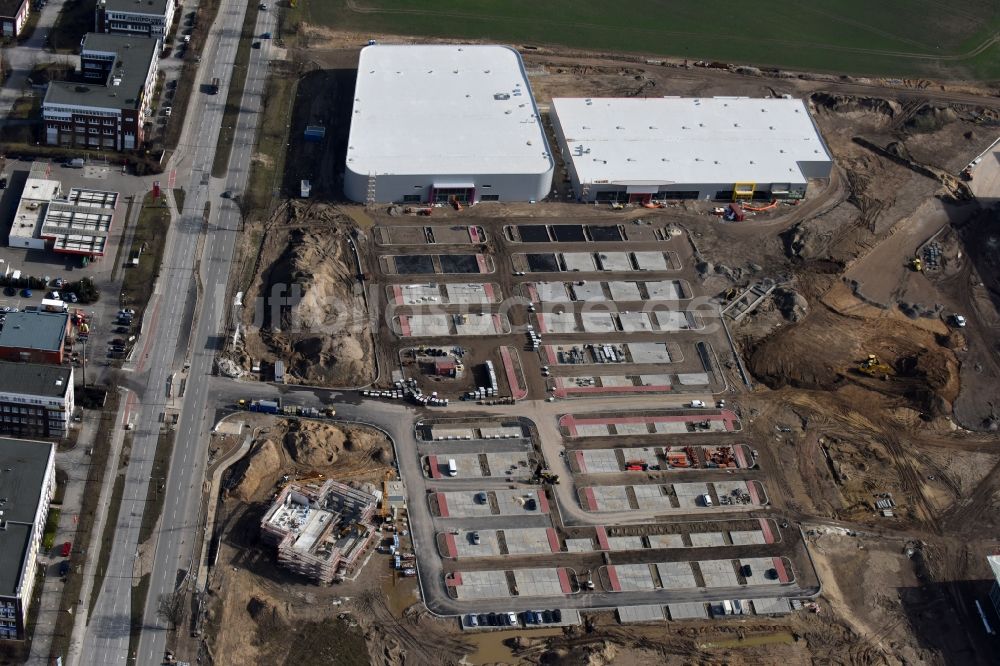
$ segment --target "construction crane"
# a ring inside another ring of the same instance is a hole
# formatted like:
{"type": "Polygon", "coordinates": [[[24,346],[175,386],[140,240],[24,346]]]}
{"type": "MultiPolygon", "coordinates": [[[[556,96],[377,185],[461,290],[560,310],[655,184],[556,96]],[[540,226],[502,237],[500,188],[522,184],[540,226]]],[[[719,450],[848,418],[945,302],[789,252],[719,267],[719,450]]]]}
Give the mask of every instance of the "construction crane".
{"type": "Polygon", "coordinates": [[[393,479],[394,475],[393,470],[386,470],[383,476],[381,504],[379,514],[383,521],[387,520],[390,514],[389,489],[389,481],[393,479]]]}

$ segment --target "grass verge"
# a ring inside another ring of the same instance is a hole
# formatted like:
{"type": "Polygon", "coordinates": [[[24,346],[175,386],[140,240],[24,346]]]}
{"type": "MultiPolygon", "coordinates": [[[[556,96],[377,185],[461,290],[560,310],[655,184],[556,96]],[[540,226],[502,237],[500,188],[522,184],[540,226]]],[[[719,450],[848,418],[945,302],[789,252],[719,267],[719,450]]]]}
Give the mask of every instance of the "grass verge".
{"type": "MultiPolygon", "coordinates": [[[[91,534],[97,513],[100,488],[110,453],[109,444],[114,429],[119,403],[119,394],[115,386],[108,393],[94,440],[96,444],[93,448],[78,521],[76,542],[83,555],[78,557],[77,564],[83,564],[86,558],[86,553],[91,550],[91,534]]],[[[67,658],[74,615],[59,613],[56,619],[50,651],[50,662],[54,663],[57,657],[67,658]]],[[[75,608],[83,582],[83,575],[70,575],[65,583],[61,599],[60,608],[75,608]]]]}
{"type": "Polygon", "coordinates": [[[173,451],[175,436],[175,432],[171,430],[159,435],[150,476],[145,505],[138,540],[139,544],[143,544],[153,533],[156,524],[161,514],[164,500],[164,488],[169,468],[170,459],[173,451]]]}
{"type": "Polygon", "coordinates": [[[133,586],[131,597],[130,629],[128,654],[132,655],[136,654],[143,625],[145,605],[149,590],[151,576],[147,573],[142,576],[137,585],[133,586]]]}
{"type": "Polygon", "coordinates": [[[258,13],[258,5],[251,3],[246,11],[234,62],[233,73],[230,83],[213,161],[212,177],[224,177],[227,171],[238,118],[242,105],[242,101],[250,59],[250,54],[258,13]]]}
{"type": "MultiPolygon", "coordinates": [[[[119,464],[119,471],[116,476],[109,504],[108,515],[102,531],[100,545],[100,553],[97,565],[95,569],[93,586],[89,601],[88,612],[88,619],[92,614],[107,572],[121,505],[124,493],[125,475],[119,464]]],[[[123,446],[123,450],[131,444],[127,442],[123,446]]]]}
{"type": "MultiPolygon", "coordinates": [[[[115,257],[115,262],[112,268],[111,282],[115,284],[119,271],[124,266],[124,259],[123,254],[125,246],[123,242],[119,242],[115,257]]],[[[134,196],[129,196],[126,213],[124,219],[121,238],[125,238],[127,233],[128,227],[132,218],[131,213],[135,198],[134,196]]]]}
{"type": "Polygon", "coordinates": [[[136,320],[140,320],[151,295],[161,267],[170,218],[169,210],[163,197],[154,200],[151,193],[145,195],[139,215],[129,255],[124,259],[129,262],[139,253],[139,261],[137,266],[128,265],[122,283],[122,304],[134,308],[137,312],[136,320]]]}
{"type": "Polygon", "coordinates": [[[42,547],[43,551],[49,551],[55,546],[55,537],[61,512],[59,509],[51,509],[48,514],[43,534],[42,547]]]}
{"type": "Polygon", "coordinates": [[[183,214],[184,205],[186,193],[182,188],[176,188],[172,190],[174,198],[176,207],[179,213],[183,214]]]}
{"type": "Polygon", "coordinates": [[[255,154],[251,164],[247,190],[244,195],[251,210],[257,211],[265,219],[273,203],[273,192],[279,189],[287,155],[286,147],[289,134],[289,123],[299,81],[293,66],[285,62],[275,64],[265,86],[264,99],[272,101],[262,109],[255,154]]]}

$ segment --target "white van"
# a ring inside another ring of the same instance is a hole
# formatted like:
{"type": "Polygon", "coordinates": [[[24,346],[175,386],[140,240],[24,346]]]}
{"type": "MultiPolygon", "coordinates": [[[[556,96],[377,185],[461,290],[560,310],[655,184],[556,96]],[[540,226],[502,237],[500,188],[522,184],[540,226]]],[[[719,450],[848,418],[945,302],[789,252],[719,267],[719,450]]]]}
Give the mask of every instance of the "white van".
{"type": "Polygon", "coordinates": [[[702,495],[702,500],[705,507],[712,507],[713,503],[711,497],[708,493],[702,495]]]}
{"type": "Polygon", "coordinates": [[[457,475],[458,470],[457,469],[457,464],[455,459],[448,459],[448,475],[453,477],[457,475]]]}

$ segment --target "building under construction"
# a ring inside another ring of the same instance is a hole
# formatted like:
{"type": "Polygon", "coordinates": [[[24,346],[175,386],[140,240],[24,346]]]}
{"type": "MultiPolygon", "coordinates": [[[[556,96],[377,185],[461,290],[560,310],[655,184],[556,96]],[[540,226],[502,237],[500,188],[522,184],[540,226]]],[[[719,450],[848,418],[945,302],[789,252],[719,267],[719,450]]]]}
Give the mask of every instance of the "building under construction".
{"type": "Polygon", "coordinates": [[[261,526],[263,542],[276,546],[278,562],[290,570],[321,583],[329,584],[338,577],[349,573],[368,549],[376,534],[373,517],[380,498],[376,495],[352,488],[331,479],[320,485],[291,483],[282,489],[262,520],[261,526]]]}

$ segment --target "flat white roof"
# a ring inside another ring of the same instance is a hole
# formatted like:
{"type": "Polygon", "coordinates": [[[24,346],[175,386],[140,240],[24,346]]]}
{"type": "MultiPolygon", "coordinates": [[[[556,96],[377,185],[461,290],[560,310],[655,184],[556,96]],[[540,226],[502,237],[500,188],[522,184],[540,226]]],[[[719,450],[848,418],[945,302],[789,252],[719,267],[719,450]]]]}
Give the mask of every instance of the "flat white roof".
{"type": "Polygon", "coordinates": [[[35,237],[42,224],[48,203],[58,195],[60,186],[60,181],[43,178],[29,177],[26,181],[12,224],[9,238],[19,238],[26,239],[35,237]]]}
{"type": "Polygon", "coordinates": [[[506,46],[453,45],[374,45],[361,49],[347,154],[347,168],[362,175],[408,174],[439,175],[544,173],[552,167],[552,160],[519,53],[506,46]]]}
{"type": "Polygon", "coordinates": [[[740,182],[776,183],[805,182],[798,162],[830,162],[831,158],[802,100],[792,99],[710,98],[553,98],[551,107],[559,122],[568,151],[581,183],[654,184],[730,184],[740,182]]]}

